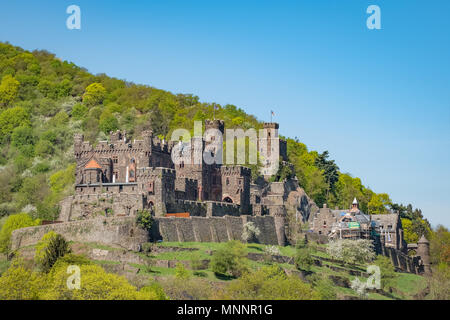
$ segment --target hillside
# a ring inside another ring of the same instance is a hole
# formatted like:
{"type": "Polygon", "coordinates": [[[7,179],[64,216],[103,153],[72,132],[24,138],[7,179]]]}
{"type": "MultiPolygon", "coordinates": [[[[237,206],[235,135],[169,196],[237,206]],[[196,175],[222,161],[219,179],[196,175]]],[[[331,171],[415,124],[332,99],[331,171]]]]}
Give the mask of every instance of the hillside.
{"type": "MultiPolygon", "coordinates": [[[[137,138],[145,129],[151,129],[160,137],[170,137],[171,132],[177,128],[193,129],[193,121],[216,117],[224,120],[226,127],[261,128],[262,122],[235,106],[201,102],[198,97],[188,94],[177,94],[147,86],[127,82],[101,74],[93,75],[86,70],[67,61],[63,61],[46,51],[29,52],[6,43],[0,43],[0,165],[3,169],[0,173],[0,217],[22,211],[29,212],[41,219],[53,219],[57,214],[56,206],[63,196],[72,191],[74,163],[72,154],[73,134],[80,132],[94,144],[99,140],[104,140],[109,132],[116,129],[125,130],[131,138],[137,138]]],[[[300,185],[319,207],[325,202],[331,207],[348,208],[354,197],[358,198],[362,211],[373,214],[385,213],[392,209],[401,211],[402,217],[411,221],[406,239],[414,243],[423,232],[429,232],[429,223],[423,218],[420,210],[395,204],[386,193],[377,194],[362,184],[361,179],[341,172],[326,151],[321,154],[310,150],[300,141],[288,138],[288,155],[295,168],[300,185]]],[[[253,166],[253,174],[255,178],[257,170],[253,166]]]]}
{"type": "MultiPolygon", "coordinates": [[[[74,178],[73,135],[80,132],[93,144],[106,139],[109,132],[118,129],[125,130],[130,138],[139,138],[142,131],[150,129],[162,138],[167,139],[173,130],[179,128],[192,129],[194,121],[216,117],[224,120],[228,128],[261,128],[263,123],[236,106],[202,102],[198,97],[188,94],[177,94],[147,86],[127,82],[104,75],[92,75],[88,71],[69,62],[63,61],[46,51],[29,52],[6,43],[0,44],[0,252],[6,252],[11,229],[2,228],[7,218],[19,213],[26,213],[19,218],[29,220],[24,225],[15,225],[14,229],[38,224],[43,220],[55,220],[58,216],[58,202],[73,192],[74,178]]],[[[164,287],[165,292],[176,298],[190,298],[177,291],[172,281],[186,278],[206,285],[189,288],[193,298],[236,298],[236,294],[249,278],[241,277],[255,277],[255,281],[267,281],[275,287],[276,279],[287,285],[291,281],[295,285],[290,289],[303,291],[306,298],[326,298],[330,287],[335,287],[333,298],[350,299],[359,297],[348,287],[357,274],[362,279],[367,279],[366,264],[349,265],[328,256],[324,246],[308,243],[312,266],[306,271],[296,265],[297,247],[271,248],[257,244],[246,244],[242,247],[229,249],[241,258],[235,264],[249,266],[253,273],[222,276],[211,268],[213,254],[229,245],[221,243],[165,243],[148,245],[142,252],[123,252],[118,249],[90,243],[71,243],[72,249],[76,254],[84,254],[108,271],[126,275],[130,282],[140,289],[143,277],[148,280],[149,276],[164,287]],[[214,288],[222,289],[229,285],[231,289],[223,291],[213,295],[214,288]],[[212,295],[200,295],[202,289],[212,295]]],[[[327,152],[309,151],[307,146],[295,139],[287,138],[288,160],[294,164],[294,172],[287,172],[284,166],[273,180],[281,180],[287,175],[296,175],[302,188],[320,206],[325,203],[330,207],[348,208],[355,196],[359,201],[362,211],[372,214],[383,214],[395,210],[400,212],[406,241],[414,243],[424,234],[431,239],[431,252],[434,266],[443,265],[443,273],[438,273],[448,284],[449,244],[449,231],[442,226],[433,231],[420,210],[394,203],[386,193],[377,194],[362,184],[361,179],[342,172],[327,152]]],[[[429,284],[423,277],[410,274],[395,274],[393,288],[369,293],[369,299],[410,299],[423,297],[429,284]]],[[[33,268],[34,247],[21,249],[26,261],[33,268]]],[[[10,265],[5,256],[0,256],[0,274],[4,274],[10,265]]],[[[257,166],[252,166],[253,178],[257,178],[257,166]]]]}

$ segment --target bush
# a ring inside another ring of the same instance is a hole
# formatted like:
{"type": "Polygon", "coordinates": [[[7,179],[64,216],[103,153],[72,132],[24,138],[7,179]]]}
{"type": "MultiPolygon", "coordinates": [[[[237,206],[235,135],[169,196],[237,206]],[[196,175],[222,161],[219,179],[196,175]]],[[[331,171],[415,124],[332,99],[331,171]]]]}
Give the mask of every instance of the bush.
{"type": "Polygon", "coordinates": [[[337,298],[337,294],[335,286],[333,282],[327,275],[323,274],[314,274],[309,277],[309,279],[315,291],[317,291],[321,298],[321,300],[334,300],[337,298]]]}
{"type": "Polygon", "coordinates": [[[374,264],[380,268],[381,278],[381,286],[383,290],[388,291],[388,290],[396,285],[396,280],[397,274],[395,273],[395,269],[391,262],[391,260],[387,257],[380,255],[378,255],[374,262],[374,264]]]}
{"type": "Polygon", "coordinates": [[[256,238],[260,235],[260,231],[258,227],[252,222],[248,222],[244,224],[244,226],[242,236],[242,240],[246,242],[256,242],[256,238]]]}
{"type": "Polygon", "coordinates": [[[140,210],[137,212],[136,219],[136,224],[145,230],[150,230],[152,226],[154,221],[152,215],[150,211],[146,210],[140,210]]]}
{"type": "Polygon", "coordinates": [[[182,263],[177,263],[176,266],[175,277],[178,279],[188,279],[190,275],[189,272],[182,263]]]}
{"type": "Polygon", "coordinates": [[[0,300],[38,300],[43,290],[45,290],[46,285],[45,276],[26,268],[22,260],[16,258],[12,263],[8,270],[4,272],[0,278],[0,300]]]}
{"type": "Polygon", "coordinates": [[[37,144],[35,149],[36,155],[40,156],[41,157],[45,157],[49,155],[53,154],[54,150],[54,146],[50,141],[46,140],[40,140],[37,144]]]}
{"type": "Polygon", "coordinates": [[[297,269],[305,271],[310,271],[312,266],[314,262],[309,249],[307,248],[303,248],[301,249],[297,249],[297,251],[295,257],[295,265],[297,269]]]}
{"type": "Polygon", "coordinates": [[[202,260],[201,260],[199,255],[198,254],[194,254],[196,255],[193,255],[190,262],[191,262],[191,269],[197,271],[203,269],[203,265],[202,260]]]}
{"type": "Polygon", "coordinates": [[[88,111],[88,110],[87,106],[80,104],[75,104],[72,109],[71,116],[76,120],[82,120],[87,115],[88,111]]]}
{"type": "Polygon", "coordinates": [[[256,271],[246,273],[239,279],[230,283],[225,290],[223,299],[250,300],[319,300],[320,296],[309,284],[305,283],[299,278],[295,276],[287,276],[283,270],[277,266],[265,266],[256,271]]]}
{"type": "Polygon", "coordinates": [[[211,260],[211,268],[214,273],[221,275],[230,275],[236,277],[240,276],[243,272],[247,270],[247,266],[245,261],[247,254],[245,246],[239,241],[234,240],[226,243],[224,247],[217,250],[214,253],[211,260]]]}
{"type": "Polygon", "coordinates": [[[33,220],[28,214],[24,213],[19,213],[21,214],[17,214],[9,216],[5,222],[0,232],[0,253],[9,253],[10,245],[10,241],[11,235],[13,231],[18,229],[32,226],[36,226],[40,224],[40,220],[33,220]]]}
{"type": "Polygon", "coordinates": [[[340,240],[334,241],[329,243],[327,247],[327,253],[332,257],[336,259],[342,260],[344,263],[348,264],[363,263],[372,261],[375,257],[375,253],[373,244],[371,240],[366,240],[362,239],[356,240],[350,240],[346,239],[344,240],[340,240]]]}

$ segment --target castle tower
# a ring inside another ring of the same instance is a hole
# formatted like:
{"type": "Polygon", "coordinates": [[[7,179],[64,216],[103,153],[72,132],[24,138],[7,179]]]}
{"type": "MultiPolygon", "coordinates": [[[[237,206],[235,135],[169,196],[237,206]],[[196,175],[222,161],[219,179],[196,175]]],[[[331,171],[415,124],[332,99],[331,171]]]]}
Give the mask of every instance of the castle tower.
{"type": "Polygon", "coordinates": [[[266,179],[277,173],[280,155],[280,144],[278,132],[279,124],[270,122],[272,123],[264,123],[263,130],[260,130],[258,141],[258,150],[260,154],[262,164],[261,173],[266,179]]]}
{"type": "Polygon", "coordinates": [[[352,204],[352,207],[350,211],[353,214],[359,213],[360,209],[359,211],[359,204],[356,198],[357,197],[355,197],[352,204]]]}
{"type": "Polygon", "coordinates": [[[215,129],[219,130],[222,134],[222,135],[224,134],[225,126],[224,121],[222,120],[205,120],[205,131],[207,131],[209,129],[215,129]]]}
{"type": "Polygon", "coordinates": [[[430,254],[430,246],[429,242],[425,237],[423,234],[422,236],[418,242],[417,253],[418,256],[420,256],[424,267],[423,269],[425,274],[431,274],[432,270],[431,271],[430,254]]]}

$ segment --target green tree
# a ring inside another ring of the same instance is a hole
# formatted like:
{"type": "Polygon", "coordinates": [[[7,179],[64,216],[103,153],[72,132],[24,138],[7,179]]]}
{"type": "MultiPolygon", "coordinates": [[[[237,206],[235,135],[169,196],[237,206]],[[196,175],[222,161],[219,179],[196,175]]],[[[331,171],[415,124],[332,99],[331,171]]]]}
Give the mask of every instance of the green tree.
{"type": "Polygon", "coordinates": [[[406,218],[402,218],[401,221],[404,233],[404,238],[407,243],[417,243],[419,239],[419,238],[418,234],[415,233],[412,226],[412,222],[411,220],[406,218]]]}
{"type": "Polygon", "coordinates": [[[387,209],[391,206],[392,202],[388,194],[384,193],[379,193],[381,194],[374,194],[368,204],[368,213],[371,214],[385,214],[389,213],[389,209],[387,209]]]}
{"type": "Polygon", "coordinates": [[[47,273],[50,271],[50,270],[60,257],[62,257],[66,254],[71,252],[69,244],[64,237],[59,234],[54,235],[49,235],[47,239],[43,239],[43,241],[49,241],[45,248],[45,253],[43,256],[41,263],[42,270],[47,273]]]}
{"type": "Polygon", "coordinates": [[[0,105],[7,106],[11,104],[16,98],[18,94],[19,90],[20,84],[15,78],[10,75],[5,75],[2,79],[2,80],[0,84],[0,105]]]}
{"type": "Polygon", "coordinates": [[[19,259],[15,259],[9,268],[0,278],[0,300],[38,300],[42,291],[45,290],[46,284],[45,277],[36,272],[33,271],[26,268],[23,261],[19,259]]]}
{"type": "Polygon", "coordinates": [[[432,264],[437,266],[440,264],[444,264],[450,267],[450,233],[448,229],[442,225],[438,225],[435,230],[431,233],[430,242],[430,252],[431,260],[432,264]]]}
{"type": "Polygon", "coordinates": [[[35,260],[36,264],[42,266],[44,262],[46,255],[47,249],[49,246],[50,242],[54,237],[55,239],[57,235],[54,231],[50,231],[44,235],[38,242],[36,245],[34,260],[35,260]]]}
{"type": "Polygon", "coordinates": [[[212,257],[211,262],[211,268],[214,273],[222,275],[230,275],[236,277],[240,276],[247,269],[247,265],[245,260],[247,255],[246,249],[244,245],[238,241],[234,240],[228,242],[221,248],[215,251],[212,257]]]}
{"type": "Polygon", "coordinates": [[[83,96],[83,103],[87,105],[87,106],[91,106],[98,105],[102,103],[106,96],[106,90],[101,83],[93,83],[87,87],[85,92],[83,96]]]}
{"type": "Polygon", "coordinates": [[[88,107],[82,104],[77,104],[75,105],[74,105],[71,112],[71,116],[76,120],[82,120],[87,115],[88,111],[88,107]]]}
{"type": "Polygon", "coordinates": [[[33,220],[28,214],[24,213],[19,213],[21,214],[10,215],[6,220],[0,232],[0,253],[9,253],[10,245],[10,240],[12,232],[15,230],[27,227],[36,226],[40,224],[40,220],[33,220]]]}
{"type": "Polygon", "coordinates": [[[116,117],[110,113],[109,112],[107,113],[102,115],[100,119],[99,126],[100,130],[101,130],[106,134],[110,134],[108,133],[113,132],[119,129],[119,123],[116,117]]]}
{"type": "Polygon", "coordinates": [[[329,156],[328,150],[323,152],[323,153],[318,155],[315,161],[315,165],[323,172],[323,175],[328,186],[327,189],[327,200],[328,202],[330,192],[335,193],[335,186],[339,179],[339,167],[336,165],[334,160],[328,160],[329,156]]]}
{"type": "Polygon", "coordinates": [[[335,259],[341,260],[345,263],[349,264],[364,263],[372,261],[375,257],[375,253],[373,244],[371,240],[367,240],[363,239],[355,240],[343,239],[345,240],[338,240],[328,243],[327,248],[327,253],[335,259]]]}
{"type": "Polygon", "coordinates": [[[27,111],[21,107],[12,107],[14,108],[9,108],[4,111],[0,113],[0,140],[9,137],[15,128],[20,127],[29,127],[31,124],[29,115],[27,111]]]}

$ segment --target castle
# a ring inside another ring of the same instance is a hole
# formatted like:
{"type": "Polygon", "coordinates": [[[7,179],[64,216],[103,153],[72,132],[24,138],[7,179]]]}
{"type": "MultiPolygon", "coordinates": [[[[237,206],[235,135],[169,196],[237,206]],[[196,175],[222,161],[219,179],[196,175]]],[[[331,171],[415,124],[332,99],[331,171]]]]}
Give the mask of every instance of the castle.
{"type": "MultiPolygon", "coordinates": [[[[144,131],[140,140],[130,141],[122,131],[112,132],[108,141],[101,141],[94,147],[79,134],[74,137],[74,153],[77,164],[76,171],[75,194],[61,201],[60,221],[65,222],[83,220],[100,216],[109,217],[117,216],[121,217],[134,216],[141,210],[150,210],[161,226],[165,223],[163,218],[176,217],[192,218],[237,217],[244,223],[251,220],[260,222],[269,234],[275,235],[270,242],[282,245],[286,243],[285,229],[286,201],[289,193],[299,189],[297,181],[293,180],[288,184],[266,182],[271,175],[268,169],[280,159],[286,164],[287,158],[286,141],[279,139],[277,123],[264,123],[264,133],[257,139],[257,149],[264,162],[260,174],[266,178],[254,185],[251,180],[251,169],[240,165],[224,165],[220,163],[207,163],[204,155],[222,154],[222,141],[218,144],[208,144],[206,137],[193,137],[189,143],[175,142],[166,142],[153,135],[152,131],[144,131]],[[190,150],[188,158],[181,156],[186,149],[190,150]]],[[[220,120],[205,120],[205,131],[216,130],[223,136],[225,130],[224,122],[220,120]]],[[[166,234],[165,239],[174,238],[166,234]]],[[[239,233],[232,230],[227,234],[239,233]]],[[[235,235],[228,238],[240,238],[235,235]]]]}
{"type": "Polygon", "coordinates": [[[278,138],[278,123],[265,123],[263,134],[257,138],[257,149],[264,164],[259,173],[262,178],[252,181],[250,168],[240,165],[225,165],[205,160],[222,155],[223,142],[221,138],[226,130],[222,120],[205,120],[205,131],[211,130],[219,133],[219,140],[206,136],[194,137],[188,142],[166,142],[153,135],[152,131],[143,131],[140,140],[130,141],[123,131],[112,132],[108,141],[100,141],[94,146],[77,133],[74,138],[74,154],[76,161],[75,193],[62,201],[60,207],[59,224],[17,230],[13,235],[13,248],[36,243],[47,230],[54,230],[74,241],[98,241],[138,250],[141,243],[158,240],[171,241],[221,242],[231,240],[240,240],[247,222],[254,223],[261,233],[253,240],[266,244],[286,245],[288,241],[287,213],[294,213],[295,218],[309,224],[310,229],[307,235],[331,239],[374,239],[377,244],[379,253],[388,255],[399,269],[415,273],[429,271],[428,243],[424,238],[415,246],[406,245],[399,215],[395,213],[382,215],[367,215],[360,211],[356,198],[350,209],[330,209],[325,205],[320,210],[299,185],[296,177],[277,182],[268,182],[273,173],[270,169],[279,162],[286,166],[293,166],[288,162],[286,141],[278,138]],[[135,226],[135,215],[142,210],[149,210],[154,217],[155,224],[147,234],[135,226]],[[407,250],[417,250],[417,257],[408,257],[407,250]]]}
{"type": "MultiPolygon", "coordinates": [[[[194,216],[249,215],[263,215],[269,209],[261,205],[261,195],[257,195],[261,188],[251,184],[251,169],[238,165],[207,164],[203,156],[204,152],[218,153],[218,150],[208,149],[205,139],[193,137],[190,144],[183,145],[181,149],[190,147],[192,152],[188,161],[173,161],[172,154],[175,150],[176,143],[162,141],[150,131],[143,132],[141,140],[128,141],[125,133],[118,131],[110,134],[110,141],[101,141],[94,147],[79,134],[74,137],[74,153],[77,164],[76,169],[75,195],[63,202],[60,220],[67,221],[90,217],[98,211],[88,206],[75,206],[83,200],[104,197],[112,200],[111,206],[106,206],[102,209],[105,215],[133,215],[139,210],[150,209],[156,217],[188,212],[194,216]],[[202,145],[198,151],[193,148],[196,144],[202,145]],[[202,210],[205,204],[209,208],[215,210],[202,210]],[[202,161],[196,162],[196,157],[202,161]]],[[[278,123],[265,123],[264,128],[268,133],[269,138],[263,137],[258,138],[258,148],[263,151],[263,143],[270,154],[264,159],[287,159],[286,142],[278,139],[278,123]]],[[[206,120],[205,129],[215,129],[224,134],[224,122],[220,120],[206,120]]],[[[260,173],[264,174],[264,167],[260,173]]]]}

